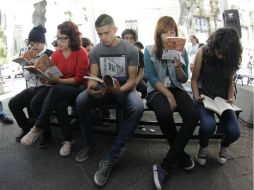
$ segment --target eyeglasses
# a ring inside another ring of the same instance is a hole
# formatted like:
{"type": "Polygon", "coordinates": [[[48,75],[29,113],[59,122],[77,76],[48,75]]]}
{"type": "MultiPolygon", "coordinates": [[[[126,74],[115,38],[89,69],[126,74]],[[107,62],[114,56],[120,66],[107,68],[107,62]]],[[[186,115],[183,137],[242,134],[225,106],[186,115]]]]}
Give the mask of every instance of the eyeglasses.
{"type": "Polygon", "coordinates": [[[54,39],[58,42],[63,43],[67,41],[68,39],[69,41],[69,37],[57,37],[54,39]]]}

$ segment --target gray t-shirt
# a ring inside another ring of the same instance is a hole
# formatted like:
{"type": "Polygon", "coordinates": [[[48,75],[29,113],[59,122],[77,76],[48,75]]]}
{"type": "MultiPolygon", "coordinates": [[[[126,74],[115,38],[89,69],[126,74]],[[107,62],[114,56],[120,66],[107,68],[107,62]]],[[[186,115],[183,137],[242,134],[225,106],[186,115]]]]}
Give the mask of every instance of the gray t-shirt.
{"type": "Polygon", "coordinates": [[[97,44],[92,50],[89,55],[90,60],[90,64],[99,64],[100,66],[100,72],[101,76],[108,74],[112,75],[115,78],[122,84],[127,80],[128,76],[128,66],[139,66],[139,61],[138,52],[137,48],[133,45],[123,40],[120,40],[120,42],[117,46],[113,47],[109,47],[105,46],[101,43],[97,44]]]}

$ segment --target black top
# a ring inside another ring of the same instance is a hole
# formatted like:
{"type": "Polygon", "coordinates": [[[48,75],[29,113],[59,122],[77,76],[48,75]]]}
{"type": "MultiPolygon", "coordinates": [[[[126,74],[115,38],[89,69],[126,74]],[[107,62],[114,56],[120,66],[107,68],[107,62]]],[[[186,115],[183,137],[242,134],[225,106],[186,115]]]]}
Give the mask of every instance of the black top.
{"type": "Polygon", "coordinates": [[[144,68],[144,56],[143,52],[139,51],[139,68],[144,68]]]}
{"type": "Polygon", "coordinates": [[[228,80],[229,80],[222,68],[223,63],[224,64],[223,60],[217,58],[214,54],[212,55],[208,54],[208,49],[205,45],[202,49],[203,54],[202,59],[202,64],[200,76],[200,83],[201,87],[200,92],[205,95],[211,98],[213,98],[217,96],[227,99],[228,97],[228,84],[229,84],[228,80]]]}
{"type": "Polygon", "coordinates": [[[49,57],[52,55],[53,51],[48,49],[45,49],[47,50],[43,53],[45,54],[49,57]]]}

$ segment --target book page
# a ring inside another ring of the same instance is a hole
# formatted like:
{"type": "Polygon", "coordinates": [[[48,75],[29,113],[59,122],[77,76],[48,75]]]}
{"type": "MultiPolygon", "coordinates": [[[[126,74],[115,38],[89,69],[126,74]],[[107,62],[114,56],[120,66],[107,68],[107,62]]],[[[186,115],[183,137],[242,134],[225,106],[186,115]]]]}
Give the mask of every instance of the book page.
{"type": "Polygon", "coordinates": [[[46,78],[47,80],[48,76],[44,74],[44,73],[39,70],[34,67],[36,66],[24,66],[24,70],[25,69],[36,76],[38,78],[46,78]]]}
{"type": "Polygon", "coordinates": [[[220,97],[216,97],[214,100],[217,106],[218,110],[220,110],[221,113],[223,113],[223,111],[230,109],[236,111],[240,111],[242,110],[238,107],[234,105],[229,103],[224,99],[220,97]]]}
{"type": "Polygon", "coordinates": [[[27,60],[29,61],[35,58],[37,58],[37,53],[34,51],[30,50],[26,52],[25,52],[22,57],[27,60]]]}
{"type": "Polygon", "coordinates": [[[232,103],[232,107],[233,107],[235,111],[241,111],[243,110],[239,107],[233,104],[232,103]]]}
{"type": "Polygon", "coordinates": [[[85,76],[82,78],[90,80],[94,80],[98,82],[103,83],[103,80],[97,77],[93,76],[85,76]]]}
{"type": "Polygon", "coordinates": [[[25,52],[22,56],[14,59],[11,61],[18,63],[22,66],[29,65],[33,65],[35,62],[37,58],[37,53],[34,51],[28,50],[30,51],[25,52]]]}
{"type": "Polygon", "coordinates": [[[204,107],[217,113],[220,114],[220,112],[219,112],[217,107],[214,101],[214,100],[207,96],[203,95],[200,96],[203,97],[204,97],[203,103],[204,105],[204,107]]]}
{"type": "Polygon", "coordinates": [[[54,65],[48,56],[44,54],[45,55],[40,56],[36,61],[35,63],[35,67],[41,71],[44,72],[51,66],[54,65]]]}
{"type": "Polygon", "coordinates": [[[36,60],[35,64],[35,68],[39,70],[44,73],[47,77],[49,77],[48,73],[49,73],[57,77],[60,77],[64,75],[62,73],[57,67],[51,60],[48,56],[44,54],[45,55],[43,55],[36,60]]]}
{"type": "Polygon", "coordinates": [[[167,37],[166,39],[166,43],[165,45],[167,49],[172,50],[176,50],[182,52],[183,52],[183,51],[185,44],[186,40],[185,38],[177,37],[167,37]]]}

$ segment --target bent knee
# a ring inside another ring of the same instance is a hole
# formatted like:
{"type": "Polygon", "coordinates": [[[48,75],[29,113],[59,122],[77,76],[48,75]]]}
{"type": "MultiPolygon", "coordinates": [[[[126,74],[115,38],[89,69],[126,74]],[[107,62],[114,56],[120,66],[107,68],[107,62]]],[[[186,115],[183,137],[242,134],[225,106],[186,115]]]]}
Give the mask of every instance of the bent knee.
{"type": "Polygon", "coordinates": [[[86,109],[87,105],[87,94],[81,93],[77,96],[76,101],[76,108],[78,112],[81,111],[83,111],[83,109],[86,109]]]}

